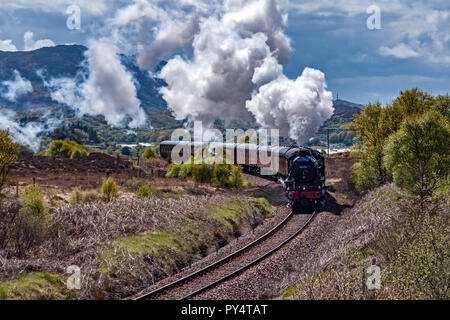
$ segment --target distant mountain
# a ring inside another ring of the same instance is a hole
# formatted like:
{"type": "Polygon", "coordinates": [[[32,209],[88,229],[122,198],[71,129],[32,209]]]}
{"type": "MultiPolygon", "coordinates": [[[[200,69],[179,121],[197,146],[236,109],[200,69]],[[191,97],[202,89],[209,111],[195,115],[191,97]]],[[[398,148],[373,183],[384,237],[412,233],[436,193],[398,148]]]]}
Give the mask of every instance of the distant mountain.
{"type": "Polygon", "coordinates": [[[334,110],[335,108],[333,115],[327,120],[319,131],[319,133],[322,133],[324,128],[347,128],[349,123],[353,121],[355,114],[358,115],[363,111],[364,107],[363,105],[354,103],[348,101],[342,100],[334,100],[333,102],[334,110]]]}
{"type": "MultiPolygon", "coordinates": [[[[28,80],[32,83],[33,91],[22,96],[15,102],[11,102],[0,95],[0,106],[5,106],[20,111],[27,111],[20,116],[25,123],[32,115],[36,121],[39,117],[30,111],[42,109],[60,109],[67,113],[68,108],[64,108],[56,102],[51,99],[49,90],[45,87],[42,79],[36,72],[41,69],[47,77],[59,78],[64,77],[73,78],[84,66],[86,47],[81,45],[61,45],[59,46],[42,48],[38,50],[25,52],[0,52],[0,82],[11,80],[14,76],[14,71],[17,70],[23,78],[28,80]]],[[[159,93],[159,88],[166,85],[163,80],[153,77],[148,71],[142,70],[137,66],[133,57],[122,55],[120,57],[122,63],[133,75],[136,82],[138,96],[142,107],[148,114],[152,126],[158,129],[165,130],[181,126],[182,122],[176,121],[167,108],[167,104],[159,93]]],[[[360,113],[365,106],[343,100],[335,100],[333,103],[335,110],[331,118],[326,121],[317,134],[324,134],[324,128],[347,128],[349,123],[354,120],[354,115],[360,113]]],[[[83,127],[91,127],[96,130],[101,127],[100,133],[108,130],[105,121],[98,117],[83,117],[82,122],[83,127]]],[[[145,139],[142,135],[148,134],[139,132],[135,139],[131,136],[123,138],[125,130],[119,130],[111,141],[129,141],[145,139]]],[[[239,123],[235,126],[252,127],[257,126],[253,120],[245,124],[239,123]]],[[[160,71],[167,62],[163,61],[155,67],[154,73],[160,71]]],[[[105,139],[112,137],[112,132],[103,133],[105,139]]]]}
{"type": "MultiPolygon", "coordinates": [[[[4,52],[0,51],[0,83],[12,79],[14,75],[14,70],[19,71],[20,75],[31,82],[33,87],[33,92],[22,96],[14,103],[0,96],[0,105],[14,108],[20,110],[35,109],[45,107],[58,107],[57,103],[51,99],[50,93],[37,73],[37,70],[43,70],[47,76],[55,78],[66,77],[74,77],[82,68],[82,63],[85,59],[84,55],[87,48],[80,45],[58,45],[60,46],[42,48],[34,51],[20,52],[4,52]]],[[[165,84],[163,80],[151,77],[148,72],[139,69],[131,57],[121,55],[122,64],[133,74],[135,79],[138,83],[138,97],[142,104],[142,108],[148,112],[155,112],[167,110],[167,105],[159,93],[158,89],[165,84]]],[[[160,69],[161,65],[156,67],[160,69]]]]}
{"type": "Polygon", "coordinates": [[[364,105],[358,104],[343,100],[333,100],[333,105],[335,109],[333,116],[341,117],[349,119],[353,119],[353,115],[358,114],[364,109],[364,105]]]}

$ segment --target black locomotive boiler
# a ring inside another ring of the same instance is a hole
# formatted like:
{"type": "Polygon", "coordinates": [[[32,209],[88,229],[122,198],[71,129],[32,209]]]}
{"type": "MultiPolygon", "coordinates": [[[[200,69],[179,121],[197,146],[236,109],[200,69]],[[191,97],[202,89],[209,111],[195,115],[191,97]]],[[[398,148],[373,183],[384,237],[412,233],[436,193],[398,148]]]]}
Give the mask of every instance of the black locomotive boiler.
{"type": "MultiPolygon", "coordinates": [[[[325,159],[319,151],[307,147],[259,146],[254,144],[240,143],[220,143],[214,142],[214,148],[219,147],[230,154],[237,164],[243,166],[245,172],[253,174],[274,177],[282,184],[287,198],[292,206],[300,206],[315,205],[324,202],[326,190],[325,185],[325,159]],[[273,161],[279,161],[275,171],[273,171],[273,161]],[[271,164],[266,163],[269,156],[272,160],[271,164]]],[[[170,161],[173,148],[177,145],[189,149],[193,156],[198,148],[208,148],[212,144],[197,142],[175,141],[163,141],[160,145],[160,152],[162,157],[170,161]]]]}

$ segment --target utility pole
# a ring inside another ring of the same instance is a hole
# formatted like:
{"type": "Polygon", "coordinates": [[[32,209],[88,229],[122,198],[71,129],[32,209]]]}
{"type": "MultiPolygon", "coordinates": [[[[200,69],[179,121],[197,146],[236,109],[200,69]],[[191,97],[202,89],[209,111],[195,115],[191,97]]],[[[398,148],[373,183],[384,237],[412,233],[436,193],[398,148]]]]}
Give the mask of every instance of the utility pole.
{"type": "Polygon", "coordinates": [[[330,129],[327,129],[327,137],[328,153],[328,157],[330,154],[330,129]]]}

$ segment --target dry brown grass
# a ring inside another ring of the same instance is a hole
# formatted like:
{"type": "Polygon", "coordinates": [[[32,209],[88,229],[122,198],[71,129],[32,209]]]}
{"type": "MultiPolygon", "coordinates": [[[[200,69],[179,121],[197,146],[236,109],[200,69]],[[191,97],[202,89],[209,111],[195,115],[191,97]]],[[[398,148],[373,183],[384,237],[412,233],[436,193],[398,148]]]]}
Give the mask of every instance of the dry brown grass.
{"type": "MultiPolygon", "coordinates": [[[[432,210],[437,220],[442,221],[442,230],[437,230],[439,223],[435,222],[424,224],[428,213],[422,212],[418,213],[414,200],[400,191],[392,183],[373,190],[363,198],[350,210],[345,212],[337,224],[327,236],[322,244],[312,254],[302,258],[298,281],[298,286],[291,288],[284,293],[284,298],[305,299],[410,299],[444,298],[448,292],[442,284],[448,277],[445,272],[438,271],[450,262],[441,249],[422,249],[418,244],[412,249],[408,244],[413,241],[420,243],[433,243],[433,238],[448,237],[448,219],[449,209],[445,204],[449,196],[447,191],[433,201],[434,206],[432,210]],[[382,289],[367,291],[364,283],[364,269],[374,263],[382,268],[382,289]],[[441,287],[430,289],[428,284],[419,285],[420,281],[410,280],[422,273],[422,279],[434,271],[433,283],[441,283],[441,287]],[[415,267],[416,262],[426,258],[436,267],[430,268],[423,266],[415,267]],[[398,262],[400,252],[409,252],[410,261],[398,262]],[[422,241],[418,234],[430,234],[422,241]]],[[[432,246],[440,246],[446,241],[441,239],[432,246]]]]}
{"type": "MultiPolygon", "coordinates": [[[[230,191],[179,179],[159,179],[150,181],[155,190],[156,196],[148,198],[138,198],[133,192],[121,191],[119,199],[109,202],[104,202],[99,199],[86,203],[73,205],[59,201],[57,206],[50,208],[49,212],[51,219],[48,236],[42,245],[28,252],[25,257],[19,258],[15,253],[13,246],[0,237],[0,281],[15,280],[21,272],[41,271],[63,275],[70,264],[80,266],[82,273],[82,290],[74,293],[77,298],[120,298],[134,293],[150,284],[176,272],[193,261],[198,260],[218,244],[222,245],[239,234],[247,231],[255,221],[261,222],[263,214],[250,197],[237,190],[230,191]],[[180,244],[180,248],[168,246],[158,254],[149,253],[142,255],[125,250],[118,239],[139,235],[152,230],[167,232],[180,244]],[[233,200],[239,200],[251,209],[251,216],[246,216],[243,209],[239,224],[230,229],[228,222],[211,215],[203,209],[214,205],[225,206],[233,200]]],[[[6,200],[0,207],[0,232],[11,224],[20,207],[16,200],[6,200]]]]}

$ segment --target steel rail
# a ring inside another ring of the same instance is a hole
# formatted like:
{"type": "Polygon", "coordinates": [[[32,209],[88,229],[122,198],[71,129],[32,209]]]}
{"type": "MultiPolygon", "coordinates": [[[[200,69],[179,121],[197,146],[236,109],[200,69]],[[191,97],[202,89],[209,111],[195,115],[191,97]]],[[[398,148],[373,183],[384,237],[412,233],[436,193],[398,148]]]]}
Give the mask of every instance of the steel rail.
{"type": "Polygon", "coordinates": [[[245,252],[250,248],[260,243],[268,237],[272,235],[279,229],[285,225],[292,217],[294,214],[292,211],[288,216],[283,219],[283,221],[262,236],[241,248],[236,251],[217,261],[199,270],[172,282],[161,287],[151,291],[147,293],[142,294],[132,298],[132,300],[142,300],[147,299],[152,296],[154,296],[181,285],[188,281],[197,277],[200,275],[205,273],[218,267],[228,261],[240,255],[245,252]]]}
{"type": "Polygon", "coordinates": [[[309,224],[317,213],[317,210],[315,210],[307,221],[303,226],[287,239],[277,246],[246,265],[235,271],[207,285],[187,295],[179,300],[184,300],[192,298],[192,297],[210,289],[229,279],[234,277],[265,259],[280,249],[301,233],[309,224]]]}

